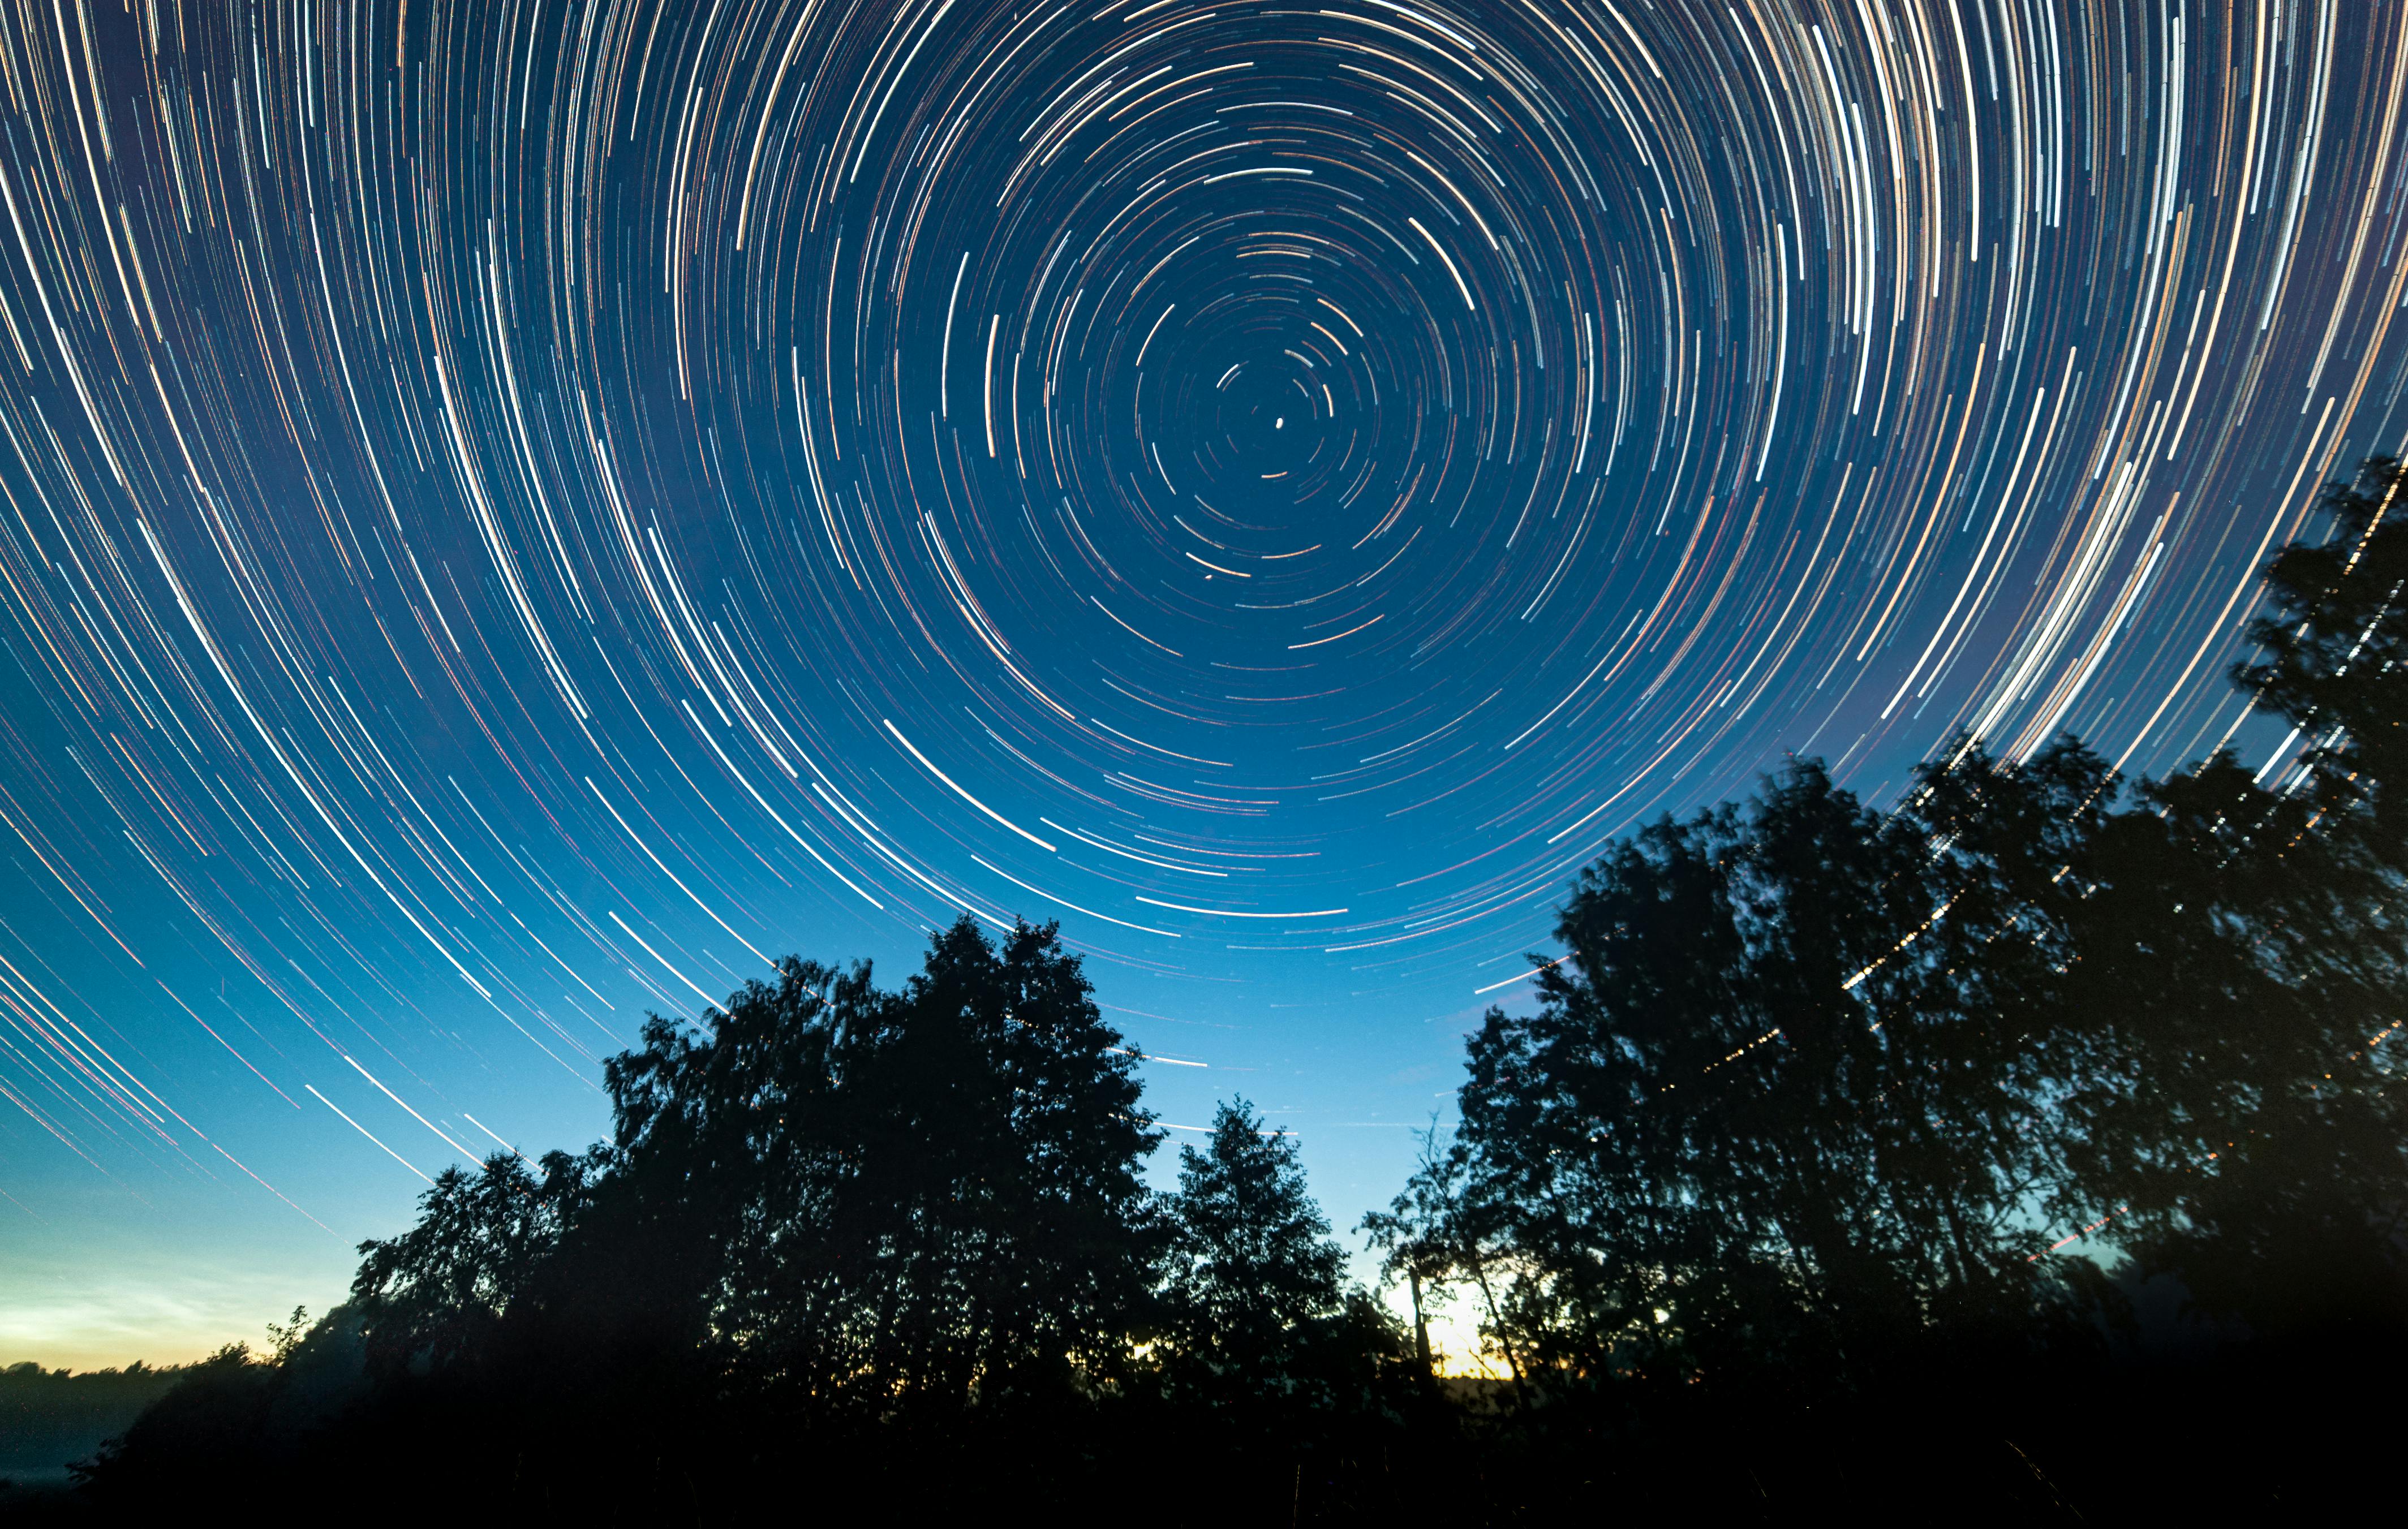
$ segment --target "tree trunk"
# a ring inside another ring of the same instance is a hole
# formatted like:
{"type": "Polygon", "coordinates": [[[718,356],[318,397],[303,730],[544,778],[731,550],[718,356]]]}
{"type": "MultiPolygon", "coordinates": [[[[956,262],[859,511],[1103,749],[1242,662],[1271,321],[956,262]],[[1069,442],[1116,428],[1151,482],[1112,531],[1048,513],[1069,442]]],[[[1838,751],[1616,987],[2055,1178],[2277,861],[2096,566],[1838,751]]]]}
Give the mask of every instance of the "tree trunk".
{"type": "Polygon", "coordinates": [[[1408,1269],[1408,1276],[1413,1318],[1416,1357],[1425,1383],[1435,1386],[1435,1379],[1422,1297],[1421,1283],[1417,1272],[1408,1269]]]}

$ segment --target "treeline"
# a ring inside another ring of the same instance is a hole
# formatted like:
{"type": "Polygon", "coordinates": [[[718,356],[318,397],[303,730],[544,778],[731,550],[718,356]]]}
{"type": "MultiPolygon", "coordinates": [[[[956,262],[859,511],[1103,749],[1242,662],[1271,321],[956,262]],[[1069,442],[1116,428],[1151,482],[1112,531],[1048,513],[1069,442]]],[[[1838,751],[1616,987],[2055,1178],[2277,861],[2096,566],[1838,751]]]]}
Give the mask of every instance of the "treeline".
{"type": "Polygon", "coordinates": [[[150,1411],[81,1475],[99,1504],[174,1503],[269,1479],[345,1492],[366,1480],[430,1507],[468,1498],[526,1513],[640,1519],[748,1514],[790,1492],[867,1489],[923,1501],[1145,1482],[1209,1469],[1299,1495],[1303,1473],[1354,1475],[1389,1442],[1380,1432],[1426,1401],[1399,1324],[1344,1276],[1345,1256],[1307,1191],[1295,1143],[1240,1101],[1222,1105],[1205,1144],[1182,1148],[1176,1193],[1152,1192],[1140,1173],[1163,1137],[1141,1103],[1138,1051],[1100,1016],[1080,965],[1048,928],[1018,927],[996,943],[968,918],[936,936],[921,969],[897,992],[878,988],[866,964],[845,970],[791,959],[696,1023],[655,1018],[605,1070],[615,1129],[608,1144],[530,1162],[509,1151],[436,1179],[414,1227],[365,1245],[351,1301],[274,1356],[230,1349],[150,1411]]]}
{"type": "Polygon", "coordinates": [[[1895,809],[1876,812],[1798,761],[1747,800],[1638,830],[1578,879],[1529,1013],[1491,1010],[1469,1041],[1459,1118],[1369,1232],[1405,1306],[1461,1305],[1504,1379],[1440,1381],[1418,1327],[1352,1285],[1287,1139],[1232,1104],[1164,1195],[1140,1179],[1157,1140],[1133,1055],[1049,929],[944,931],[905,987],[793,960],[696,1024],[657,1020],[607,1069],[614,1134],[589,1152],[446,1172],[401,1236],[367,1244],[351,1303],[272,1361],[230,1353],[161,1403],[85,1473],[95,1500],[126,1502],[234,1481],[343,1482],[527,1514],[709,1518],[874,1489],[891,1503],[999,1505],[1016,1493],[1184,1522],[1238,1508],[1295,1522],[1412,1512],[1486,1522],[1575,1507],[1792,1513],[1813,1506],[1955,1518],[2302,1503],[2372,1482],[2400,1414],[2389,1376],[2408,1351],[2408,1116],[2394,1066],[2408,958],[2408,536],[2396,518],[2403,471],[2380,459],[2326,494],[2327,536],[2281,553],[2238,685],[2294,735],[2258,774],[2227,754],[2135,787],[2072,739],[2010,761],[1967,738],[1927,764],[1895,809]]]}
{"type": "Polygon", "coordinates": [[[139,1361],[125,1367],[77,1372],[23,1362],[0,1367],[0,1481],[64,1478],[68,1462],[91,1455],[108,1439],[122,1434],[140,1413],[185,1377],[187,1365],[151,1366],[139,1361]]]}

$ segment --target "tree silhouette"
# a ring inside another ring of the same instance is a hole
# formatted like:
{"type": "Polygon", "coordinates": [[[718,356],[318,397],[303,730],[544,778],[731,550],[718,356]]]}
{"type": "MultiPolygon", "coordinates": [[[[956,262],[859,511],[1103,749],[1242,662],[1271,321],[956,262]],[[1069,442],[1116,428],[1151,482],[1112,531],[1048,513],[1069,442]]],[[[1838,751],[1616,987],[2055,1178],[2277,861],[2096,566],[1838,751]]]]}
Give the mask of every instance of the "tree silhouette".
{"type": "MultiPolygon", "coordinates": [[[[1455,1152],[1426,1165],[1398,1213],[1399,1248],[1442,1254],[1436,1266],[1464,1271],[1503,1262],[1517,1272],[1490,1326],[1554,1371],[1582,1375],[1862,1377],[1928,1333],[1999,1323],[2060,1333],[2086,1297],[2029,1259],[2039,1233],[2020,1216],[2052,1155],[2032,1094],[2036,1076],[2000,1019],[2009,974],[2045,965],[2032,937],[1985,909],[1985,982],[1952,964],[1955,940],[1929,938],[1951,899],[1964,891],[1970,841],[1938,856],[1914,816],[1875,814],[1832,785],[1817,763],[1795,762],[1748,803],[1649,825],[1583,874],[1557,926],[1566,958],[1541,972],[1536,1015],[1490,1013],[1472,1040],[1455,1152]]],[[[1970,753],[1999,796],[2042,788],[1970,753]]]]}
{"type": "Polygon", "coordinates": [[[1438,1121],[1434,1115],[1429,1128],[1416,1134],[1420,1148],[1414,1171],[1387,1210],[1368,1213],[1358,1227],[1383,1254],[1383,1278],[1406,1282],[1413,1310],[1416,1364],[1427,1375],[1434,1364],[1426,1331],[1426,1308],[1444,1301],[1449,1283],[1466,1279],[1477,1290],[1482,1305],[1481,1331],[1505,1359],[1518,1397],[1527,1400],[1525,1371],[1498,1298],[1501,1281],[1490,1270],[1504,1256],[1500,1240],[1513,1219],[1511,1205],[1472,1199],[1469,1154],[1440,1149],[1438,1121]]]}
{"type": "Polygon", "coordinates": [[[2362,820],[2339,823],[2396,871],[2408,840],[2401,787],[2408,779],[2408,540],[2399,522],[2408,470],[2398,459],[2378,456],[2365,462],[2352,480],[2329,484],[2319,503],[2329,521],[2326,539],[2287,545],[2264,571],[2270,610],[2251,626],[2258,658],[2234,665],[2234,680],[2261,705],[2288,721],[2307,743],[2321,798],[2327,805],[2363,804],[2371,809],[2362,820]]]}
{"type": "Polygon", "coordinates": [[[1137,1165],[1158,1138],[1140,1105],[1135,1053],[1101,1018],[1077,960],[1061,950],[1053,927],[1018,926],[996,947],[967,918],[936,936],[924,965],[898,993],[877,991],[867,965],[846,972],[789,961],[775,984],[752,983],[698,1025],[658,1020],[608,1070],[618,1129],[590,1216],[566,1240],[569,1264],[622,1272],[598,1283],[611,1308],[680,1312],[676,1344],[709,1350],[801,1405],[885,1410],[988,1403],[1105,1374],[1121,1362],[1120,1337],[1145,1302],[1156,1237],[1137,1165]]]}
{"type": "MultiPolygon", "coordinates": [[[[514,1152],[495,1152],[479,1169],[445,1168],[421,1198],[421,1220],[399,1236],[360,1244],[363,1260],[352,1287],[353,1305],[365,1325],[369,1363],[383,1370],[448,1365],[482,1348],[555,1249],[585,1187],[586,1165],[562,1152],[548,1154],[539,1179],[514,1152]]],[[[304,1314],[297,1309],[289,1327],[275,1330],[280,1354],[298,1343],[304,1314]]]]}
{"type": "Polygon", "coordinates": [[[1219,1367],[1276,1370],[1306,1324],[1340,1310],[1343,1298],[1343,1253],[1329,1235],[1331,1228],[1308,1193],[1294,1137],[1264,1129],[1262,1118],[1240,1097],[1218,1107],[1207,1147],[1182,1146],[1179,1189],[1169,1209],[1175,1231],[1165,1295],[1170,1333],[1183,1352],[1219,1367]]]}
{"type": "Polygon", "coordinates": [[[2066,1093],[2076,1122],[2075,1193],[2060,1196],[2070,1214],[2118,1215],[2143,1266],[2178,1275],[2205,1308],[2241,1317],[2260,1333],[2329,1323],[2346,1312],[2408,1334],[2407,1105],[2391,1067],[2408,946],[2401,912],[2408,849],[2398,783],[2408,748],[2408,535],[2391,512],[2404,478],[2398,463],[2379,458],[2324,493],[2329,536],[2286,547],[2266,571],[2272,611],[2253,627],[2262,656],[2235,667],[2234,679],[2306,743],[2302,771],[2283,780],[2278,758],[2256,777],[2227,753],[2141,790],[2141,808],[2105,822],[2073,918],[2084,959],[2071,1004],[2086,1065],[2066,1093]]]}
{"type": "Polygon", "coordinates": [[[1171,1235],[1163,1267],[1154,1376],[1167,1414],[1158,1423],[1211,1464],[1213,1479],[1196,1508],[1202,1518],[1254,1509],[1268,1495],[1297,1513],[1309,1487],[1319,1510],[1336,1513],[1354,1495],[1337,1485],[1348,1469],[1397,1445],[1415,1404],[1416,1374],[1399,1327],[1369,1293],[1345,1279],[1345,1256],[1308,1188],[1295,1136],[1268,1129],[1249,1101],[1240,1097],[1218,1106],[1207,1143],[1181,1148],[1179,1186],[1163,1209],[1171,1235]]]}

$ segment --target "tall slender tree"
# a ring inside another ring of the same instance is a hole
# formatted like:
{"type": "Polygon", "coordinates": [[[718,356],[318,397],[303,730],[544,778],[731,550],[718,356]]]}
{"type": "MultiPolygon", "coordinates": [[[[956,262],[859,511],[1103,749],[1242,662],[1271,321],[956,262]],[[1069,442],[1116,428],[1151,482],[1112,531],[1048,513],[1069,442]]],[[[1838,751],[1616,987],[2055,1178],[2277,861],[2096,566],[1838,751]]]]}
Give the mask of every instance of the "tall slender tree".
{"type": "Polygon", "coordinates": [[[1166,1293],[1169,1329],[1185,1353],[1216,1366],[1268,1371],[1281,1366],[1308,1323],[1340,1310],[1344,1295],[1342,1251],[1331,1237],[1329,1224],[1309,1193],[1294,1137],[1268,1129],[1251,1105],[1241,1098],[1219,1106],[1206,1147],[1182,1147],[1179,1189],[1169,1207],[1173,1234],[1166,1293]]]}

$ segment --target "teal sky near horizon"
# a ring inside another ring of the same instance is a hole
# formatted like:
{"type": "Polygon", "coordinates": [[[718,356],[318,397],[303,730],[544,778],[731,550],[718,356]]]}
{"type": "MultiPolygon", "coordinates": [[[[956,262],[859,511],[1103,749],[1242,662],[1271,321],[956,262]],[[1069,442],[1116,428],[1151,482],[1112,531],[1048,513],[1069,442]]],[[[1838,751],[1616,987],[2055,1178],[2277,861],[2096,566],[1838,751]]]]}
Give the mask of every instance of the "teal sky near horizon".
{"type": "MultiPolygon", "coordinates": [[[[582,1147],[607,1129],[599,1067],[651,1011],[695,1015],[787,951],[907,976],[933,925],[1059,919],[1178,1142],[1237,1093],[1299,1136],[1315,1192],[1341,1230],[1393,1193],[1484,1007],[1517,1002],[1572,874],[1637,821],[1738,793],[1790,752],[1820,755],[1871,801],[1961,729],[2015,755],[2071,727],[2136,772],[2193,759],[2248,724],[2229,683],[2262,563],[2354,460],[2405,445],[2408,10],[2316,0],[1480,0],[1002,5],[970,0],[519,0],[42,7],[0,9],[0,1364],[184,1359],[343,1291],[357,1241],[404,1225],[429,1174],[499,1145],[582,1147]]],[[[2245,734],[2274,774],[2297,743],[2245,734]]]]}

